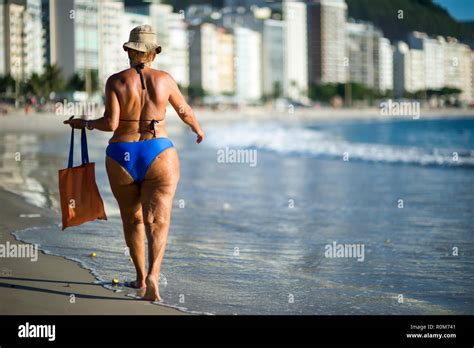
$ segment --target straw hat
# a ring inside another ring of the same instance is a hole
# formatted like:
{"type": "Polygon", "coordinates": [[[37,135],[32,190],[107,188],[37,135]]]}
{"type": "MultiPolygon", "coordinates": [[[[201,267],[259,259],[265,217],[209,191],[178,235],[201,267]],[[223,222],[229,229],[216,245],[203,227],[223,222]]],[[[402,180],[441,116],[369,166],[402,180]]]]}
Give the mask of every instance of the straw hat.
{"type": "Polygon", "coordinates": [[[147,53],[155,50],[157,54],[161,52],[161,46],[158,45],[156,41],[156,34],[150,25],[142,25],[138,26],[131,30],[129,37],[129,41],[123,44],[123,48],[126,52],[129,48],[138,51],[147,53]]]}

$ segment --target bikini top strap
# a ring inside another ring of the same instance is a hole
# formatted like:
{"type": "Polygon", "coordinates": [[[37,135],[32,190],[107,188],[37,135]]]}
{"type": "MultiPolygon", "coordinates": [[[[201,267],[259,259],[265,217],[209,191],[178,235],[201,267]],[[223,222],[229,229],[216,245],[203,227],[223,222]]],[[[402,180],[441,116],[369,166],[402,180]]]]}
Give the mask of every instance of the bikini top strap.
{"type": "Polygon", "coordinates": [[[136,69],[140,76],[141,86],[142,84],[142,89],[146,89],[146,87],[143,74],[142,69],[144,69],[145,64],[144,63],[140,63],[136,65],[135,64],[135,69],[136,69]]]}

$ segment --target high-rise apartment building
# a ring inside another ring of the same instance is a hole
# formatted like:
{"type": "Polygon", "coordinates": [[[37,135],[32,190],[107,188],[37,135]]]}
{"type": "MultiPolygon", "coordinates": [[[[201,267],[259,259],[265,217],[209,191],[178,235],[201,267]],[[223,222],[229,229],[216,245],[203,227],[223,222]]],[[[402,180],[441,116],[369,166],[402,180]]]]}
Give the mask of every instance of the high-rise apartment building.
{"type": "Polygon", "coordinates": [[[261,44],[261,35],[259,32],[246,28],[239,27],[234,29],[235,49],[235,67],[236,89],[236,97],[238,101],[246,103],[251,102],[259,102],[262,95],[261,44]]]}
{"type": "Polygon", "coordinates": [[[346,47],[347,67],[346,72],[348,81],[355,82],[366,85],[367,87],[374,88],[376,83],[375,74],[377,68],[375,62],[378,57],[377,47],[378,39],[383,36],[380,31],[376,30],[372,24],[368,23],[360,23],[350,22],[346,24],[346,47]]]}
{"type": "Polygon", "coordinates": [[[124,17],[125,17],[123,1],[105,0],[97,0],[98,20],[99,52],[99,63],[98,72],[100,88],[102,90],[105,86],[106,80],[113,74],[128,68],[128,58],[126,54],[121,48],[121,44],[128,40],[128,34],[124,34],[124,17]]]}
{"type": "Polygon", "coordinates": [[[423,68],[425,73],[424,74],[426,79],[425,84],[428,89],[439,89],[445,86],[445,72],[444,70],[445,66],[444,62],[445,48],[446,41],[443,37],[431,38],[425,33],[417,32],[412,32],[408,37],[408,43],[410,47],[414,49],[423,50],[424,54],[424,64],[423,68]]]}
{"type": "Polygon", "coordinates": [[[0,2],[0,52],[2,52],[2,54],[0,54],[0,76],[6,75],[7,70],[6,65],[6,48],[5,27],[6,29],[5,14],[6,6],[3,2],[0,2]]]}
{"type": "Polygon", "coordinates": [[[217,63],[219,86],[219,92],[222,94],[234,94],[235,90],[234,47],[234,36],[224,28],[217,28],[217,38],[218,42],[217,47],[217,63]]]}
{"type": "Polygon", "coordinates": [[[423,66],[425,57],[423,50],[417,49],[410,49],[408,45],[404,42],[398,42],[395,47],[393,62],[394,66],[394,93],[396,97],[402,97],[405,91],[411,93],[425,89],[425,71],[423,66]]]}
{"type": "Polygon", "coordinates": [[[189,34],[190,42],[189,51],[190,71],[190,86],[194,88],[201,88],[208,94],[215,95],[219,93],[219,90],[217,50],[218,43],[217,36],[217,29],[215,25],[210,23],[205,23],[195,26],[191,26],[189,34]]]}
{"type": "Polygon", "coordinates": [[[467,45],[459,43],[455,38],[448,37],[446,41],[444,53],[444,60],[445,86],[459,89],[462,91],[460,95],[460,100],[470,100],[471,86],[472,85],[470,77],[472,67],[470,57],[470,49],[467,45]]]}
{"type": "Polygon", "coordinates": [[[286,96],[292,99],[299,100],[307,96],[308,90],[308,57],[307,50],[308,46],[307,33],[307,11],[306,4],[302,2],[292,1],[287,0],[283,2],[284,37],[283,53],[284,57],[284,84],[283,89],[286,96]]]}
{"type": "Polygon", "coordinates": [[[189,51],[188,28],[181,14],[177,13],[171,13],[168,17],[168,33],[169,37],[168,46],[162,48],[169,51],[171,62],[168,66],[168,71],[181,87],[187,88],[189,85],[189,51]]]}
{"type": "Polygon", "coordinates": [[[394,51],[389,39],[383,37],[379,37],[376,43],[375,51],[376,55],[375,66],[375,88],[380,91],[384,92],[393,90],[393,57],[394,51]]]}
{"type": "Polygon", "coordinates": [[[263,32],[262,53],[263,75],[263,93],[268,96],[279,96],[283,94],[283,89],[285,78],[285,61],[283,48],[284,46],[285,22],[280,20],[267,19],[264,21],[263,32]]]}
{"type": "Polygon", "coordinates": [[[21,80],[28,78],[33,73],[42,73],[44,65],[43,42],[43,37],[41,15],[41,0],[25,0],[21,1],[7,1],[0,3],[0,12],[1,16],[0,23],[0,46],[2,53],[0,59],[0,74],[5,75],[10,74],[13,78],[21,80]]]}
{"type": "MultiPolygon", "coordinates": [[[[422,77],[418,69],[423,70],[423,79],[417,82],[413,81],[413,88],[424,89],[440,89],[444,87],[449,87],[456,88],[461,90],[460,99],[466,101],[471,100],[472,88],[472,64],[470,59],[471,53],[470,47],[459,42],[454,38],[444,38],[440,36],[433,38],[429,37],[426,33],[418,32],[411,32],[408,38],[408,43],[416,57],[419,50],[424,62],[420,64],[413,66],[415,76],[412,78],[416,80],[422,77]]],[[[418,63],[415,57],[413,64],[418,63]]]]}
{"type": "Polygon", "coordinates": [[[347,6],[344,0],[314,0],[308,3],[308,64],[309,68],[308,72],[309,84],[340,83],[344,83],[347,77],[346,68],[346,57],[345,28],[347,16],[347,6]]]}
{"type": "Polygon", "coordinates": [[[93,70],[98,71],[99,67],[99,38],[98,15],[98,4],[96,0],[50,0],[50,29],[51,63],[56,64],[60,67],[66,79],[71,78],[76,72],[83,77],[86,70],[93,70]]]}

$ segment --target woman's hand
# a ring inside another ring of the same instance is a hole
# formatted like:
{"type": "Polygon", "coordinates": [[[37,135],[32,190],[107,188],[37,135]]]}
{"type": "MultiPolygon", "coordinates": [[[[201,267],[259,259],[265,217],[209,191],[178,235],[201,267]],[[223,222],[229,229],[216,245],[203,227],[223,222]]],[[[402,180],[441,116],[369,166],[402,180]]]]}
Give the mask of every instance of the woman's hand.
{"type": "Polygon", "coordinates": [[[197,136],[196,143],[199,144],[205,139],[205,135],[203,131],[201,130],[197,130],[199,131],[196,131],[197,136]]]}
{"type": "Polygon", "coordinates": [[[64,121],[63,124],[68,124],[73,128],[77,129],[81,129],[86,127],[86,120],[80,119],[74,119],[72,115],[69,119],[64,121]]]}

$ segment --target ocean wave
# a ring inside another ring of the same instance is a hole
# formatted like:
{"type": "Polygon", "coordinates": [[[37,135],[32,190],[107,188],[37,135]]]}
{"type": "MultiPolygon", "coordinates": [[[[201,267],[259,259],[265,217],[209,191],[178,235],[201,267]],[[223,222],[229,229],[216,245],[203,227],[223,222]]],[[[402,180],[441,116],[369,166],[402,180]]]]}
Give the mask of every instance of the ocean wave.
{"type": "Polygon", "coordinates": [[[278,124],[263,124],[255,122],[248,122],[232,126],[222,125],[207,127],[207,135],[206,144],[215,148],[253,148],[271,151],[282,154],[297,155],[307,155],[317,157],[337,158],[341,159],[345,157],[349,160],[358,160],[376,162],[400,163],[424,165],[461,166],[474,167],[474,150],[461,149],[434,148],[430,149],[411,146],[403,146],[374,143],[350,142],[342,138],[323,130],[308,129],[301,126],[292,126],[288,127],[278,124]]]}

